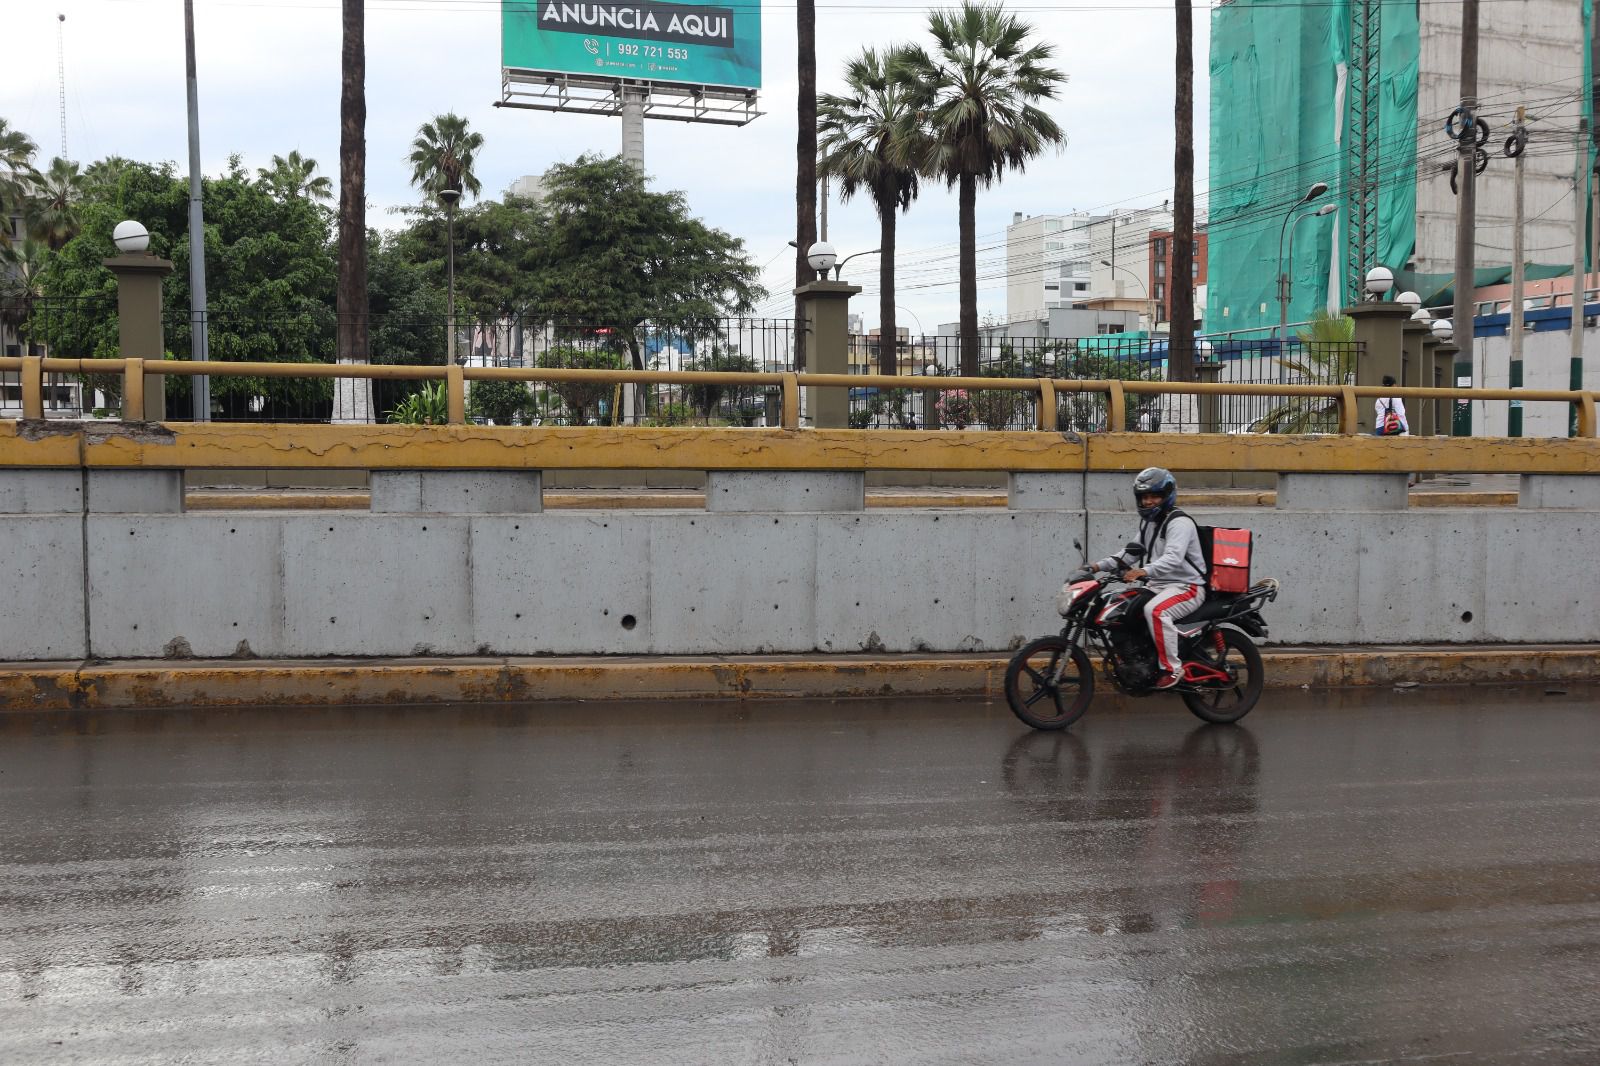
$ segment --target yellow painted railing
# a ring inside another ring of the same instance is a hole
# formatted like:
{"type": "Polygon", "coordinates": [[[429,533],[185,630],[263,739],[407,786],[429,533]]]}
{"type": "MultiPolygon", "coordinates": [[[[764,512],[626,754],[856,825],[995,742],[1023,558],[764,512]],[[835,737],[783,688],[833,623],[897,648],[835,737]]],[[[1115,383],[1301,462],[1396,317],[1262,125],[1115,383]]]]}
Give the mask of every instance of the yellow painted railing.
{"type": "Polygon", "coordinates": [[[1264,384],[974,377],[911,378],[886,375],[840,375],[793,373],[665,372],[658,371],[295,363],[0,357],[0,371],[20,372],[24,419],[44,418],[43,375],[52,373],[122,375],[124,414],[141,410],[145,375],[243,377],[325,378],[445,381],[449,423],[465,423],[465,381],[510,380],[547,384],[578,381],[611,384],[721,385],[781,389],[782,429],[798,429],[800,387],[897,389],[923,391],[992,390],[1027,392],[1038,398],[1038,430],[1056,431],[1057,397],[1063,393],[1096,393],[1108,397],[1107,431],[1115,432],[1127,429],[1127,395],[1253,396],[1322,398],[1335,400],[1341,434],[1357,434],[1359,401],[1390,397],[1421,401],[1466,399],[1564,403],[1576,408],[1577,436],[1596,437],[1596,392],[1554,390],[1264,384]]]}

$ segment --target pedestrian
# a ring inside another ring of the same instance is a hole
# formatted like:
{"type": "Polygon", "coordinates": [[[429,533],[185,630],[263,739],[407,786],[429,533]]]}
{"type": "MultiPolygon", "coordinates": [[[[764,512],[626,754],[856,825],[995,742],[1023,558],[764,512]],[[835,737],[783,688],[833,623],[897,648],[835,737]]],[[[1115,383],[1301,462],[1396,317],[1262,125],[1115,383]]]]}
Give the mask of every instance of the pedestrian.
{"type": "MultiPolygon", "coordinates": [[[[1374,434],[1381,436],[1402,436],[1409,435],[1409,425],[1403,399],[1397,396],[1386,398],[1378,398],[1375,403],[1375,422],[1374,434]]],[[[1391,375],[1383,375],[1382,386],[1391,387],[1396,386],[1396,379],[1391,375]]]]}

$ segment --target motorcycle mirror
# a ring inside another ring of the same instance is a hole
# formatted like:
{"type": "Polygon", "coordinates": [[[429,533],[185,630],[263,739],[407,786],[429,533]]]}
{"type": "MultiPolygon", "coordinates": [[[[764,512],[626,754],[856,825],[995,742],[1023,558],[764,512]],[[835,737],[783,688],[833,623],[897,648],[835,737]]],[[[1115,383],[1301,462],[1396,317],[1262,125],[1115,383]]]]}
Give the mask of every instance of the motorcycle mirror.
{"type": "Polygon", "coordinates": [[[1141,558],[1145,555],[1145,549],[1143,545],[1138,542],[1129,542],[1125,545],[1124,554],[1136,559],[1141,558]]]}

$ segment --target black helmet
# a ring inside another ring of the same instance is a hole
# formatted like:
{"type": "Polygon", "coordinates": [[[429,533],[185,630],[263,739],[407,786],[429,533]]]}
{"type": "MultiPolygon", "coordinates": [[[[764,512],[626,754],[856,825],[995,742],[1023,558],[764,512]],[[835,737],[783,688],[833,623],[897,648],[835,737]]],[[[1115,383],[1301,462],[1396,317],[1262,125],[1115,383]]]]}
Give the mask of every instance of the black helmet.
{"type": "Polygon", "coordinates": [[[1172,474],[1164,468],[1152,467],[1140,472],[1134,480],[1133,486],[1136,506],[1142,519],[1152,521],[1158,519],[1174,507],[1176,500],[1176,481],[1172,474]],[[1139,507],[1139,497],[1153,493],[1161,494],[1161,501],[1153,508],[1139,507]]]}

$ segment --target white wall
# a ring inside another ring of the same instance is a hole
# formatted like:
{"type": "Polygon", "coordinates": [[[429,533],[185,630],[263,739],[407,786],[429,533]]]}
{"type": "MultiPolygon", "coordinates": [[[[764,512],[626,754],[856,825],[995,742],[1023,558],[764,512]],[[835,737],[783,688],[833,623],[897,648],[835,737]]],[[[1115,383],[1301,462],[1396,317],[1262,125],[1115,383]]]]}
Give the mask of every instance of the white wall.
{"type": "MultiPolygon", "coordinates": [[[[1544,331],[1524,334],[1523,367],[1523,387],[1531,389],[1570,390],[1571,335],[1569,331],[1544,331]]],[[[1510,336],[1475,338],[1475,374],[1486,388],[1509,388],[1510,336]]],[[[1560,404],[1528,402],[1523,407],[1523,437],[1567,437],[1570,407],[1560,404]]],[[[1473,435],[1488,436],[1507,436],[1508,401],[1478,401],[1473,404],[1473,435]]],[[[1600,391],[1600,328],[1585,329],[1584,389],[1600,391]]]]}

